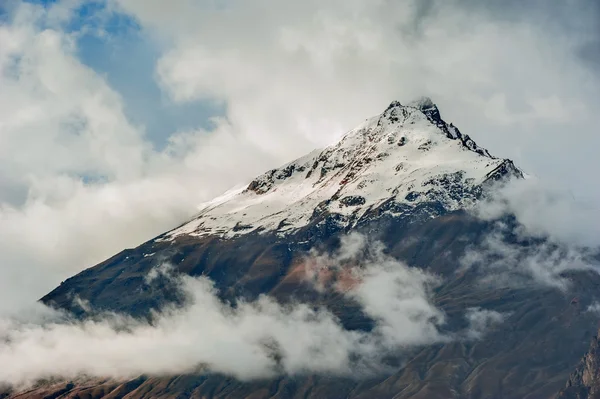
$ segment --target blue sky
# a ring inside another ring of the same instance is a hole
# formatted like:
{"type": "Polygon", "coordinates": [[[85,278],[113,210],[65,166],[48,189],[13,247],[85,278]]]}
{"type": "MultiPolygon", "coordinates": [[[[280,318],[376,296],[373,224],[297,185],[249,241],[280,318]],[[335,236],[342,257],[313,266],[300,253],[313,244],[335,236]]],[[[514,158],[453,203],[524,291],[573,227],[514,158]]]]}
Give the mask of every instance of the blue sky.
{"type": "MultiPolygon", "coordinates": [[[[133,125],[144,127],[146,135],[157,150],[161,150],[172,133],[197,128],[211,129],[210,117],[224,114],[223,106],[213,101],[204,100],[181,102],[174,102],[159,87],[155,78],[155,66],[161,51],[141,30],[140,26],[129,16],[122,14],[111,14],[107,19],[102,1],[86,1],[65,29],[76,34],[79,60],[105,78],[110,86],[122,96],[126,115],[133,125]],[[100,28],[104,33],[100,36],[97,30],[92,28],[100,28]]],[[[32,0],[31,3],[49,5],[57,0],[32,0]]]]}
{"type": "Polygon", "coordinates": [[[199,127],[210,128],[209,117],[222,113],[219,106],[210,101],[195,101],[183,103],[176,103],[160,90],[154,78],[154,66],[158,57],[158,53],[155,47],[141,36],[135,26],[129,29],[110,31],[106,38],[91,34],[84,34],[78,39],[79,56],[82,62],[104,76],[112,88],[121,94],[126,105],[125,112],[132,123],[145,126],[146,134],[159,150],[163,146],[167,137],[174,132],[199,127]]]}

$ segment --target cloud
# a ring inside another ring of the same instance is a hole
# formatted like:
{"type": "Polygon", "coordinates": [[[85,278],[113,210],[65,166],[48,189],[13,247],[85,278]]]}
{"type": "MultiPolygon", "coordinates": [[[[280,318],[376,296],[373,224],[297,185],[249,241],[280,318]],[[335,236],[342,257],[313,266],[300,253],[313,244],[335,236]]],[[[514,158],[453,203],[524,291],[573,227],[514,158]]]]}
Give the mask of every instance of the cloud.
{"type": "Polygon", "coordinates": [[[492,310],[477,308],[468,308],[465,316],[469,324],[466,335],[468,338],[475,339],[480,339],[486,331],[498,324],[503,323],[510,314],[505,314],[492,310]]]}
{"type": "Polygon", "coordinates": [[[596,301],[592,302],[585,311],[590,312],[600,314],[600,303],[596,301]]]}
{"type": "Polygon", "coordinates": [[[574,186],[596,199],[593,171],[598,169],[592,149],[597,147],[593,111],[597,102],[597,77],[573,55],[594,23],[576,7],[551,11],[553,19],[580,21],[580,30],[565,33],[561,24],[542,25],[523,16],[515,5],[501,8],[507,15],[496,19],[498,7],[493,1],[474,8],[463,1],[397,2],[338,1],[330,2],[193,2],[181,0],[167,6],[159,1],[113,0],[95,2],[96,12],[86,17],[77,1],[58,1],[46,6],[18,1],[6,7],[0,27],[0,194],[1,278],[7,308],[43,295],[65,277],[179,224],[195,211],[195,205],[288,160],[330,142],[368,116],[380,112],[391,99],[405,100],[425,94],[433,97],[447,117],[496,154],[516,158],[526,169],[574,186]],[[124,13],[139,22],[139,34],[156,45],[160,58],[155,66],[157,81],[174,103],[204,99],[224,105],[225,115],[214,119],[214,129],[193,128],[165,133],[167,144],[163,151],[154,150],[142,127],[133,124],[123,111],[129,106],[103,75],[80,62],[78,37],[84,32],[113,35],[103,23],[124,13]],[[534,155],[543,139],[544,156],[534,155]],[[13,290],[15,280],[29,289],[13,290]],[[574,132],[565,141],[564,131],[574,132]]]}
{"type": "Polygon", "coordinates": [[[159,264],[147,275],[146,284],[152,285],[157,277],[167,278],[178,284],[187,299],[184,307],[168,306],[159,312],[155,312],[151,323],[112,313],[95,314],[88,303],[74,299],[90,316],[84,320],[74,320],[67,314],[38,305],[35,309],[17,316],[0,318],[0,362],[12,366],[0,369],[0,383],[24,388],[43,378],[133,378],[141,374],[160,375],[214,372],[230,375],[243,380],[310,373],[364,377],[390,369],[385,359],[393,355],[400,355],[408,348],[459,339],[481,339],[489,328],[502,322],[506,316],[495,311],[476,308],[467,309],[465,315],[470,325],[463,331],[441,333],[438,328],[445,323],[445,314],[432,303],[432,288],[439,283],[439,279],[421,270],[409,267],[384,254],[384,246],[355,233],[344,237],[336,252],[315,254],[315,264],[328,269],[332,278],[323,290],[335,290],[358,303],[363,313],[376,322],[371,331],[347,330],[328,309],[301,303],[281,304],[264,294],[253,302],[240,301],[234,306],[220,301],[213,283],[207,278],[173,274],[173,268],[167,264],[159,264]]]}
{"type": "Polygon", "coordinates": [[[359,342],[353,333],[344,331],[332,315],[322,311],[315,311],[304,305],[285,308],[266,298],[232,308],[219,302],[211,282],[205,279],[184,278],[184,288],[193,300],[191,306],[183,310],[171,309],[159,316],[154,324],[150,325],[117,315],[98,321],[59,323],[9,325],[2,334],[5,342],[0,348],[0,359],[11,362],[12,366],[0,372],[0,380],[6,383],[31,383],[40,378],[51,376],[69,378],[78,376],[126,378],[142,374],[173,374],[206,370],[231,374],[243,380],[273,375],[281,371],[300,372],[305,370],[336,371],[348,365],[348,356],[352,347],[359,342]],[[278,361],[274,352],[280,353],[282,360],[278,361]]]}
{"type": "Polygon", "coordinates": [[[327,261],[327,266],[353,275],[356,283],[344,287],[339,279],[334,288],[359,303],[364,313],[375,320],[375,328],[371,332],[345,330],[335,316],[327,310],[300,303],[281,305],[265,295],[252,302],[240,302],[234,307],[220,301],[212,282],[204,277],[173,276],[168,265],[158,265],[148,276],[146,283],[151,285],[158,275],[177,281],[189,299],[184,308],[169,307],[156,314],[151,324],[116,314],[97,315],[85,321],[70,320],[67,315],[49,310],[39,310],[28,317],[0,319],[0,362],[12,365],[0,371],[0,383],[23,385],[30,384],[41,378],[55,377],[72,378],[80,376],[125,378],[145,374],[172,374],[209,371],[225,373],[244,380],[284,374],[321,373],[356,375],[378,372],[385,369],[384,357],[407,347],[451,340],[438,331],[438,326],[444,323],[444,314],[431,303],[430,285],[437,279],[420,270],[409,267],[383,254],[383,247],[377,243],[370,244],[364,237],[354,234],[344,238],[338,251],[331,255],[319,254],[319,262],[327,261]]]}
{"type": "Polygon", "coordinates": [[[77,2],[56,2],[46,8],[23,1],[6,9],[0,27],[0,248],[0,312],[18,312],[19,306],[28,306],[67,277],[103,260],[124,248],[134,246],[173,227],[191,217],[199,203],[266,169],[267,157],[255,158],[259,153],[248,150],[228,160],[220,154],[209,156],[210,148],[242,147],[247,144],[230,135],[208,136],[198,132],[179,133],[171,137],[164,151],[157,152],[147,140],[143,129],[130,123],[124,112],[125,105],[120,95],[109,86],[104,78],[79,60],[76,45],[77,32],[67,32],[65,25],[73,15],[77,15],[77,2]]]}
{"type": "Polygon", "coordinates": [[[600,204],[585,197],[575,197],[572,192],[563,187],[557,185],[557,181],[545,180],[533,177],[523,180],[514,180],[508,182],[490,194],[486,201],[480,203],[475,211],[476,215],[485,220],[493,220],[507,214],[513,214],[521,225],[522,233],[537,237],[549,237],[556,241],[574,246],[595,248],[600,246],[600,204]]]}
{"type": "Polygon", "coordinates": [[[492,229],[481,241],[470,246],[461,259],[462,270],[473,268],[480,272],[482,280],[493,285],[520,285],[533,283],[566,291],[570,287],[569,272],[580,271],[600,272],[598,257],[600,253],[600,208],[598,204],[575,198],[572,194],[564,189],[554,187],[534,177],[521,180],[511,180],[493,188],[483,201],[479,202],[471,211],[476,216],[492,225],[492,229]]]}
{"type": "Polygon", "coordinates": [[[342,237],[340,247],[335,253],[312,254],[312,259],[307,262],[307,278],[321,290],[332,288],[343,293],[360,304],[366,314],[378,323],[373,333],[382,337],[382,344],[393,348],[401,345],[430,343],[447,339],[438,331],[438,327],[446,322],[444,313],[432,304],[432,289],[440,284],[440,279],[417,268],[408,267],[403,263],[385,254],[383,245],[379,242],[375,242],[356,232],[342,237]]]}
{"type": "Polygon", "coordinates": [[[588,249],[570,246],[556,242],[529,238],[517,239],[511,235],[514,231],[498,223],[495,230],[485,236],[481,243],[474,245],[466,251],[460,262],[462,266],[460,270],[469,269],[475,269],[480,273],[482,281],[493,286],[520,286],[534,283],[542,286],[556,288],[564,291],[569,288],[570,282],[565,273],[575,271],[600,271],[599,266],[593,257],[594,253],[588,249]]]}
{"type": "Polygon", "coordinates": [[[158,78],[164,89],[174,100],[183,102],[203,98],[219,98],[227,104],[228,128],[238,137],[257,142],[257,146],[268,153],[276,153],[286,160],[302,154],[317,145],[327,144],[368,115],[378,113],[393,97],[402,101],[429,94],[439,104],[443,114],[496,154],[516,159],[528,170],[594,196],[600,193],[584,184],[598,167],[597,160],[578,143],[598,144],[593,113],[599,79],[576,55],[594,33],[597,23],[591,16],[592,1],[580,1],[568,8],[537,2],[524,6],[512,1],[509,6],[492,1],[397,1],[274,2],[269,0],[223,3],[178,1],[175,6],[136,0],[113,0],[116,7],[136,19],[144,29],[163,39],[163,54],[157,65],[158,78]],[[567,165],[573,158],[578,158],[577,167],[567,165]],[[573,21],[582,22],[578,29],[573,28],[573,21]],[[543,141],[543,155],[536,155],[543,141]],[[565,130],[574,135],[565,140],[565,130]],[[260,29],[254,22],[261,20],[260,29]]]}

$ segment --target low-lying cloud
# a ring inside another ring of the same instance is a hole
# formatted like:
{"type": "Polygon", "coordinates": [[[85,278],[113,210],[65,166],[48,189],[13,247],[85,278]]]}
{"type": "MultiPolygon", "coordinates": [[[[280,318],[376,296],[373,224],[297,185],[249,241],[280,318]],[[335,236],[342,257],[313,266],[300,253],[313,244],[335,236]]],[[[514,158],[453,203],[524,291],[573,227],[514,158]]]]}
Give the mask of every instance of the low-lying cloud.
{"type": "Polygon", "coordinates": [[[600,206],[597,201],[593,201],[588,197],[581,197],[574,195],[566,186],[557,186],[557,181],[548,179],[544,180],[534,177],[522,180],[513,179],[500,186],[484,201],[475,209],[475,214],[484,220],[492,220],[500,218],[505,215],[514,215],[520,225],[519,231],[514,232],[524,236],[546,238],[573,246],[595,248],[600,247],[600,206]]]}
{"type": "Polygon", "coordinates": [[[492,310],[475,307],[467,309],[465,316],[469,324],[469,328],[466,331],[466,337],[472,339],[480,339],[488,329],[498,324],[503,323],[510,314],[502,313],[492,310]]]}
{"type": "Polygon", "coordinates": [[[502,321],[502,316],[493,311],[471,310],[465,315],[470,321],[469,330],[454,335],[441,333],[439,328],[445,321],[444,313],[432,303],[431,288],[440,281],[435,277],[384,255],[382,244],[371,243],[363,236],[353,234],[343,239],[339,250],[330,255],[318,254],[316,263],[325,268],[351,274],[353,283],[347,286],[342,279],[331,280],[333,285],[322,289],[335,289],[359,303],[364,314],[376,321],[371,332],[345,330],[338,318],[326,309],[300,303],[282,305],[267,296],[261,296],[256,301],[239,303],[234,307],[219,300],[214,285],[206,278],[172,274],[168,265],[161,265],[151,272],[146,284],[151,284],[158,274],[177,280],[190,301],[184,308],[168,307],[156,314],[152,323],[143,322],[124,315],[107,314],[82,321],[73,320],[61,312],[40,309],[29,317],[2,319],[0,326],[0,363],[11,366],[0,369],[0,383],[26,385],[39,379],[53,377],[74,378],[79,376],[125,378],[145,374],[169,375],[182,373],[213,372],[228,374],[244,380],[274,376],[280,374],[322,373],[338,375],[366,375],[383,371],[387,367],[383,359],[406,348],[467,337],[480,338],[488,327],[502,321]]]}
{"type": "Polygon", "coordinates": [[[498,186],[481,202],[472,210],[475,215],[485,221],[492,222],[492,230],[484,236],[480,242],[469,247],[461,259],[461,270],[474,268],[480,271],[482,281],[497,286],[517,286],[531,283],[566,291],[571,286],[567,273],[577,271],[592,271],[600,274],[600,207],[596,204],[577,201],[568,191],[547,186],[534,177],[523,180],[512,179],[498,186]]]}

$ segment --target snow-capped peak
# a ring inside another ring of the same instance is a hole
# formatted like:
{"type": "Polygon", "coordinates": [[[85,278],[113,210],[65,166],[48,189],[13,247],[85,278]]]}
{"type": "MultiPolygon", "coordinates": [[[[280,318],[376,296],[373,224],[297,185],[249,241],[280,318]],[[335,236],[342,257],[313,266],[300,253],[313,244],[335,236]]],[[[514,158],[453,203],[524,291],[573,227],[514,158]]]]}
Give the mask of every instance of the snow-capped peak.
{"type": "Polygon", "coordinates": [[[406,105],[393,101],[382,114],[373,117],[349,132],[336,144],[321,150],[316,150],[279,168],[269,171],[253,180],[246,188],[216,199],[202,206],[200,213],[191,221],[166,235],[167,239],[182,235],[202,236],[213,235],[228,237],[251,232],[272,232],[287,234],[326,214],[336,214],[340,223],[355,224],[365,215],[385,203],[401,204],[386,212],[408,212],[422,202],[436,202],[448,211],[470,206],[478,197],[485,183],[509,175],[523,177],[522,172],[509,160],[496,158],[451,124],[442,120],[437,106],[426,96],[406,105]]]}

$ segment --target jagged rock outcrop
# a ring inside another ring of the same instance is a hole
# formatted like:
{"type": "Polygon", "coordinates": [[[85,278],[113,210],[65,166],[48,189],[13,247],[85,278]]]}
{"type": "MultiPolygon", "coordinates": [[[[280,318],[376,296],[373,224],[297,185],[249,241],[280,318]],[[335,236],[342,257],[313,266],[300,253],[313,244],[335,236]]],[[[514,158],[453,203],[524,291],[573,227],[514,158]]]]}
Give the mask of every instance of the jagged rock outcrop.
{"type": "Polygon", "coordinates": [[[584,356],[574,372],[570,376],[565,388],[559,394],[556,398],[563,399],[600,399],[600,330],[597,335],[593,337],[589,350],[584,356]]]}

